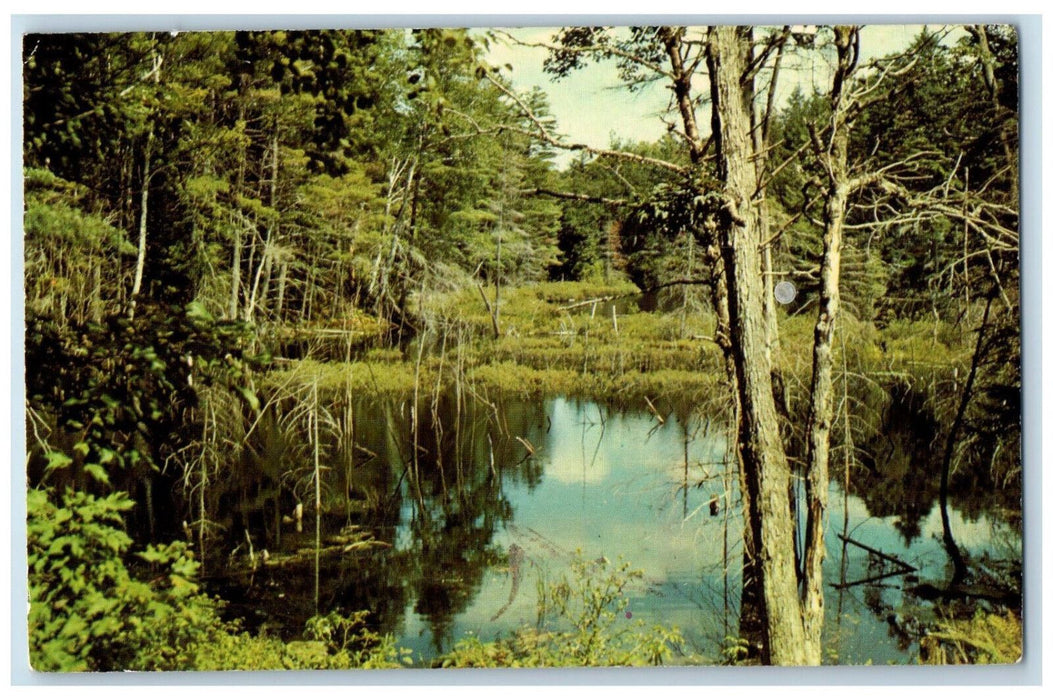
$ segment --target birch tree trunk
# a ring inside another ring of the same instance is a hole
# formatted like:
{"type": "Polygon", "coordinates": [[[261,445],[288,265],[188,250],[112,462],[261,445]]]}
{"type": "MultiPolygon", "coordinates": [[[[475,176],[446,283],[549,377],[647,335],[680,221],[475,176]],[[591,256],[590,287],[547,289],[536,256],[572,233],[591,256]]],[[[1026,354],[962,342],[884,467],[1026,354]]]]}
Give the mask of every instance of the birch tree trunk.
{"type": "MultiPolygon", "coordinates": [[[[137,298],[141,289],[145,268],[147,236],[149,186],[151,178],[151,163],[153,143],[155,136],[152,122],[148,130],[146,143],[144,149],[140,205],[140,217],[136,267],[130,296],[129,319],[134,319],[136,308],[137,298]]],[[[160,71],[163,60],[161,56],[155,52],[153,56],[153,68],[148,77],[152,74],[155,86],[160,83],[160,71]]]]}

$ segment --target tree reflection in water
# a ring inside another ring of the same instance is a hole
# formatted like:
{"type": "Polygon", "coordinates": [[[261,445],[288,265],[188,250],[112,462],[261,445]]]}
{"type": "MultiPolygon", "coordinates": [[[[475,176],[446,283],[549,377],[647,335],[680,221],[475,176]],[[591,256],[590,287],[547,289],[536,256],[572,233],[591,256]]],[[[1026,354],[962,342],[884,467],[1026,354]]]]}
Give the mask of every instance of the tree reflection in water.
{"type": "MultiPolygon", "coordinates": [[[[726,444],[719,422],[696,418],[688,411],[669,411],[659,424],[652,410],[622,411],[561,399],[542,401],[463,401],[445,395],[419,413],[416,470],[412,463],[413,427],[408,403],[391,399],[355,400],[353,468],[325,471],[323,539],[338,535],[349,521],[390,546],[323,557],[320,607],[343,611],[370,610],[369,624],[378,632],[394,634],[422,660],[447,651],[466,632],[492,637],[533,619],[534,582],[526,578],[513,608],[496,622],[491,619],[508,597],[507,550],[514,543],[525,551],[530,576],[563,571],[577,547],[590,557],[623,555],[647,574],[639,590],[631,591],[634,618],[681,628],[697,661],[718,662],[729,631],[727,620],[740,612],[741,522],[734,471],[726,467],[726,444]],[[721,506],[711,514],[714,497],[721,506]]],[[[845,502],[851,509],[849,529],[859,538],[916,564],[929,576],[940,576],[943,559],[939,543],[925,536],[938,492],[938,476],[930,466],[932,437],[915,414],[860,444],[861,461],[846,501],[836,483],[831,494],[831,521],[841,523],[845,502]]],[[[904,601],[902,577],[843,591],[829,590],[838,603],[827,607],[830,636],[842,661],[904,660],[909,647],[886,620],[904,601]]],[[[255,455],[240,464],[239,487],[221,496],[229,500],[266,492],[266,499],[247,497],[238,505],[257,545],[279,555],[312,545],[310,536],[276,526],[275,502],[286,512],[298,494],[287,492],[289,480],[274,479],[276,455],[289,459],[297,435],[264,433],[255,455]]],[[[287,639],[298,635],[312,612],[310,568],[290,565],[212,582],[213,589],[232,602],[231,613],[278,628],[287,639]]],[[[965,472],[952,482],[951,503],[965,518],[980,514],[993,531],[992,498],[971,492],[977,478],[965,472]]],[[[862,579],[867,562],[855,553],[843,559],[841,542],[830,532],[827,580],[862,579]]],[[[333,440],[325,443],[322,464],[342,464],[348,447],[333,440]]],[[[226,551],[237,544],[233,532],[226,551]]]]}

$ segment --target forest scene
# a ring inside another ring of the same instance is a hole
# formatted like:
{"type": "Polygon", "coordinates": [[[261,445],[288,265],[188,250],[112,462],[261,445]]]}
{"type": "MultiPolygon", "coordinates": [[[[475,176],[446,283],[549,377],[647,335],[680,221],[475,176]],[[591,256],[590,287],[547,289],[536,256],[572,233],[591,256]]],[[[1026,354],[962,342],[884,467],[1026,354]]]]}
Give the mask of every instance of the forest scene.
{"type": "Polygon", "coordinates": [[[28,659],[36,672],[617,666],[1015,664],[1023,654],[1018,35],[1011,25],[898,26],[789,25],[373,29],[28,34],[22,37],[28,659]]]}

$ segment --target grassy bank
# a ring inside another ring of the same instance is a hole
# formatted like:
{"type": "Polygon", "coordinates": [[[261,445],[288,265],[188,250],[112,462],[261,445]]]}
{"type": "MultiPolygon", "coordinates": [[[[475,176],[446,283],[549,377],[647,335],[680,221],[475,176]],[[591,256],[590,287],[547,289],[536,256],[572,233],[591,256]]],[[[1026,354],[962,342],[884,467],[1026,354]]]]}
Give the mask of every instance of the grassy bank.
{"type": "MultiPolygon", "coordinates": [[[[711,312],[665,304],[665,311],[640,311],[640,292],[633,286],[560,282],[501,291],[497,337],[486,304],[494,305],[495,291],[468,289],[415,300],[422,328],[414,340],[401,347],[361,348],[352,362],[308,358],[282,361],[263,378],[261,389],[273,395],[317,382],[320,390],[338,400],[351,395],[425,399],[452,390],[471,396],[532,399],[560,395],[627,408],[700,412],[708,416],[729,418],[730,402],[722,352],[713,340],[715,320],[711,312]]],[[[893,423],[923,434],[933,456],[940,450],[958,409],[975,342],[976,318],[955,323],[926,320],[894,320],[881,327],[843,315],[833,342],[835,410],[832,444],[846,444],[845,429],[852,431],[851,444],[864,450],[893,423]]],[[[814,317],[807,308],[794,317],[780,309],[779,342],[773,353],[777,392],[786,417],[784,437],[793,443],[803,439],[810,389],[814,317]]],[[[1018,432],[1008,425],[997,433],[995,452],[981,450],[983,441],[962,443],[961,458],[982,466],[998,482],[1005,485],[1019,478],[1018,432]]],[[[988,388],[976,389],[965,423],[981,425],[992,410],[1011,415],[1012,405],[992,406],[988,388]]],[[[907,469],[914,446],[899,447],[901,469],[907,469]]],[[[890,464],[895,455],[879,457],[890,464]]]]}
{"type": "MultiPolygon", "coordinates": [[[[639,291],[631,286],[561,282],[501,291],[498,337],[494,337],[491,317],[478,289],[435,295],[418,301],[425,329],[405,348],[379,348],[359,353],[353,362],[334,362],[309,358],[278,362],[263,383],[271,389],[317,381],[321,390],[401,396],[447,390],[458,384],[481,394],[496,392],[528,399],[557,394],[608,402],[642,403],[645,398],[712,410],[728,406],[722,352],[713,340],[715,320],[709,311],[642,312],[638,308],[639,291]]],[[[967,329],[960,325],[899,321],[879,330],[874,325],[843,316],[834,345],[835,371],[863,414],[888,404],[890,389],[900,385],[932,399],[931,414],[943,418],[953,411],[953,401],[940,399],[966,371],[971,351],[967,329]]],[[[788,408],[793,415],[806,401],[811,370],[812,314],[780,317],[780,343],[772,357],[784,383],[788,408]]],[[[493,304],[493,289],[486,296],[493,304]]]]}
{"type": "Polygon", "coordinates": [[[491,319],[480,294],[471,290],[430,297],[422,307],[426,321],[423,333],[405,349],[373,349],[351,362],[331,362],[308,359],[278,363],[265,379],[265,386],[273,389],[317,380],[320,390],[408,396],[419,386],[425,393],[447,389],[458,383],[480,393],[498,392],[523,398],[559,394],[597,400],[635,402],[659,398],[681,405],[695,405],[724,391],[720,350],[707,337],[712,334],[712,317],[701,313],[684,321],[681,314],[640,313],[635,307],[636,287],[563,282],[543,284],[521,289],[503,290],[500,311],[500,337],[494,338],[491,319]]]}

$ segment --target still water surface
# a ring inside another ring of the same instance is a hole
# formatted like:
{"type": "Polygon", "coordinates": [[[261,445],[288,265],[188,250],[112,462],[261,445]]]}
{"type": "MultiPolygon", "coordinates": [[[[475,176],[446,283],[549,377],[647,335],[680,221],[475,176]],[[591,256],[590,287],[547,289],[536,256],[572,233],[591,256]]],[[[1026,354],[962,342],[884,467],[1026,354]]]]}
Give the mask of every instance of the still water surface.
{"type": "MultiPolygon", "coordinates": [[[[421,448],[415,464],[403,445],[413,443],[404,405],[366,405],[356,408],[356,438],[375,456],[350,469],[351,493],[383,504],[354,515],[392,547],[323,561],[319,575],[319,609],[372,610],[379,630],[395,634],[422,665],[469,633],[486,640],[535,623],[539,584],[568,574],[577,550],[587,559],[626,560],[645,575],[630,591],[631,620],[678,628],[687,641],[673,662],[719,663],[724,640],[736,634],[741,560],[741,521],[736,480],[727,466],[724,426],[696,417],[615,411],[596,403],[553,398],[540,403],[512,402],[462,412],[442,424],[437,411],[416,427],[421,448]],[[507,553],[521,549],[519,585],[514,588],[507,553]]],[[[903,633],[902,621],[926,605],[906,592],[920,582],[945,583],[949,564],[940,541],[940,516],[935,504],[911,503],[913,515],[872,516],[862,498],[854,493],[846,499],[838,478],[831,485],[827,528],[825,660],[832,663],[906,663],[917,654],[916,640],[903,633]],[[837,586],[880,576],[895,568],[857,545],[844,545],[838,533],[907,562],[918,571],[857,585],[837,586]]],[[[299,629],[314,607],[314,568],[286,567],[279,573],[261,573],[222,592],[242,615],[249,611],[285,631],[299,629]]],[[[975,557],[986,552],[996,558],[1020,556],[1017,530],[982,508],[973,507],[968,518],[952,508],[952,525],[960,544],[975,557]]],[[[286,534],[284,548],[302,547],[308,536],[286,534]]],[[[341,523],[328,518],[325,529],[335,531],[341,523]]]]}

